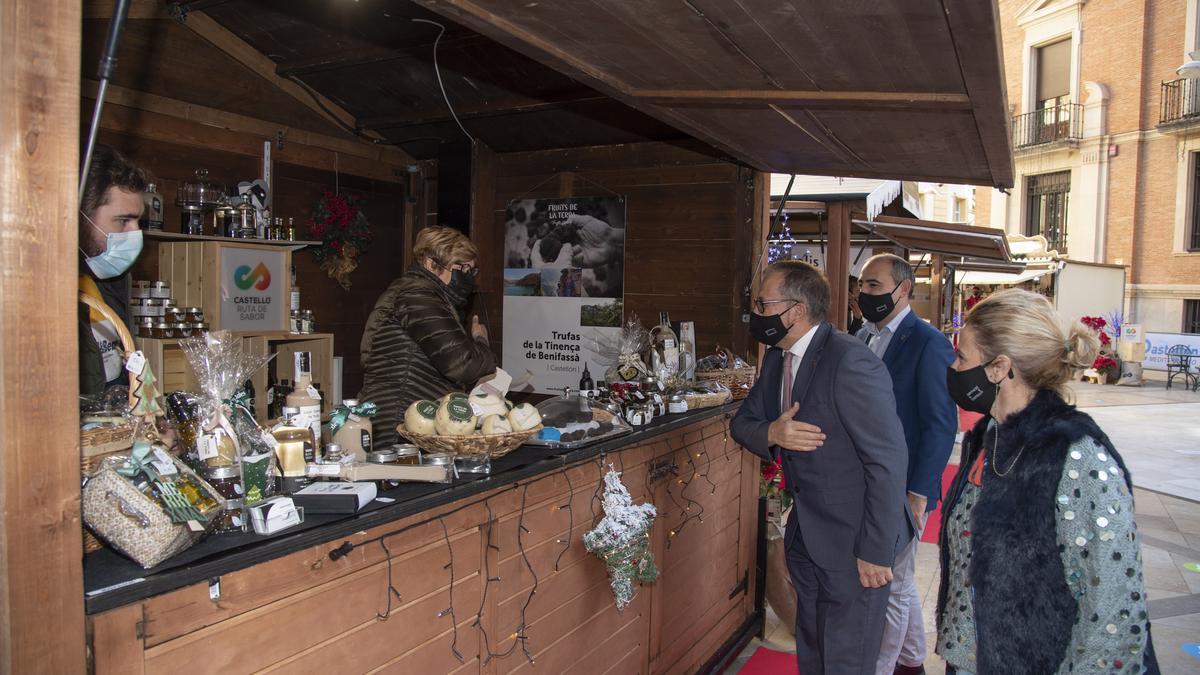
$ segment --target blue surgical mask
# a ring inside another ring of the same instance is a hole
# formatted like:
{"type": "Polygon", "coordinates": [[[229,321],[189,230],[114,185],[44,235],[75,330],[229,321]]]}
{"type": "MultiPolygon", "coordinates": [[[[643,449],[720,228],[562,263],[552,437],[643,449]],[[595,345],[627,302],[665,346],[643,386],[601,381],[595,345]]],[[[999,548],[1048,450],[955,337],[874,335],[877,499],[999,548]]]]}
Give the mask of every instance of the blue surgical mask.
{"type": "MultiPolygon", "coordinates": [[[[111,279],[119,276],[128,270],[140,255],[143,245],[143,234],[140,229],[132,231],[113,233],[106,233],[106,248],[99,254],[92,257],[85,257],[85,262],[94,275],[99,279],[111,279]]],[[[95,228],[101,230],[87,215],[80,213],[95,228]]]]}

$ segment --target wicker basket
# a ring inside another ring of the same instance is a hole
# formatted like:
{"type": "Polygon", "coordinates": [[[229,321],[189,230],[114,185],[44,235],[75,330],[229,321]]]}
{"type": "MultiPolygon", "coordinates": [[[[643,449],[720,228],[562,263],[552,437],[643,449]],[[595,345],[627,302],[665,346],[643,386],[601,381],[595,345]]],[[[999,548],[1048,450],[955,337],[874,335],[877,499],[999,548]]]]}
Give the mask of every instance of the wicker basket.
{"type": "MultiPolygon", "coordinates": [[[[754,383],[756,374],[756,368],[751,366],[740,368],[731,368],[702,371],[696,371],[695,376],[697,380],[714,380],[724,385],[730,390],[733,400],[740,400],[746,397],[754,383]]],[[[731,363],[735,362],[735,357],[732,352],[727,349],[718,346],[716,351],[726,356],[727,362],[731,363]]]]}
{"type": "MultiPolygon", "coordinates": [[[[134,438],[134,429],[126,420],[123,419],[111,426],[103,426],[80,432],[81,460],[81,476],[89,476],[95,472],[104,458],[131,450],[134,438]]],[[[124,351],[127,355],[136,349],[135,343],[123,320],[106,304],[89,295],[80,292],[79,301],[103,315],[116,327],[124,351]]],[[[84,554],[102,549],[106,546],[85,527],[83,531],[84,554]]],[[[135,388],[136,376],[126,370],[131,391],[135,388]]]]}
{"type": "Polygon", "coordinates": [[[499,458],[509,453],[534,436],[543,428],[541,424],[529,430],[499,434],[450,436],[444,435],[428,435],[407,431],[403,423],[397,426],[398,433],[423,450],[457,455],[486,454],[493,458],[499,458]]]}
{"type": "Polygon", "coordinates": [[[720,391],[720,392],[697,394],[685,394],[684,397],[688,405],[688,410],[694,410],[718,406],[726,403],[731,400],[731,391],[720,391]]]}

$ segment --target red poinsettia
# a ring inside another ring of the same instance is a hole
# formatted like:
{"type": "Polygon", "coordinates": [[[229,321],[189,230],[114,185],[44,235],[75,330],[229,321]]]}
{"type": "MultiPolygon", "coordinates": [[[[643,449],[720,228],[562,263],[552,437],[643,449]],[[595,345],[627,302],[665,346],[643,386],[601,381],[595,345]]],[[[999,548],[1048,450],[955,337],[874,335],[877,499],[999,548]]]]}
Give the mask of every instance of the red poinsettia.
{"type": "Polygon", "coordinates": [[[783,509],[788,508],[793,500],[786,488],[785,478],[780,458],[771,463],[764,464],[762,470],[762,482],[760,486],[760,496],[770,498],[779,498],[783,509]]]}
{"type": "Polygon", "coordinates": [[[1114,371],[1118,368],[1118,362],[1114,359],[1105,355],[1100,355],[1095,360],[1092,366],[1095,370],[1103,374],[1107,374],[1114,371]]]}

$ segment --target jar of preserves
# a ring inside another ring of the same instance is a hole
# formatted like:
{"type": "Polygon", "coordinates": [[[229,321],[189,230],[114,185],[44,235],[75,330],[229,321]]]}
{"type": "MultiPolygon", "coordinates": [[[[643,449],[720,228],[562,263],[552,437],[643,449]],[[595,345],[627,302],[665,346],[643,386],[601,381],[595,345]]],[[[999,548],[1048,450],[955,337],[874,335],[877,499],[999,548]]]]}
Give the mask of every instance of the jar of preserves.
{"type": "Polygon", "coordinates": [[[176,338],[187,338],[193,336],[192,324],[187,322],[180,322],[173,324],[173,330],[176,338]]]}
{"type": "Polygon", "coordinates": [[[169,299],[171,296],[170,284],[168,282],[160,281],[155,281],[150,283],[149,292],[149,297],[159,299],[169,299]]]}
{"type": "Polygon", "coordinates": [[[315,330],[315,321],[313,311],[309,309],[305,309],[300,312],[299,325],[301,334],[312,334],[315,330]]]}
{"type": "Polygon", "coordinates": [[[419,465],[421,462],[421,451],[417,446],[410,444],[395,444],[389,449],[396,453],[396,458],[395,463],[403,465],[419,465]]]}
{"type": "Polygon", "coordinates": [[[152,337],[159,339],[171,339],[176,337],[172,325],[164,321],[156,322],[152,329],[152,337]]]}
{"type": "Polygon", "coordinates": [[[190,307],[185,309],[185,320],[191,323],[195,323],[204,322],[205,318],[202,309],[198,307],[190,307]]]}
{"type": "Polygon", "coordinates": [[[147,338],[153,338],[153,330],[155,322],[153,317],[143,317],[138,320],[138,337],[147,338]]]}
{"type": "Polygon", "coordinates": [[[183,309],[176,307],[171,307],[166,310],[166,317],[167,322],[176,325],[187,321],[186,313],[183,309]]]}
{"type": "Polygon", "coordinates": [[[150,292],[151,281],[139,280],[132,283],[131,292],[131,298],[147,298],[151,297],[150,292]]]}
{"type": "Polygon", "coordinates": [[[192,322],[191,327],[193,335],[198,335],[205,332],[208,332],[209,328],[206,322],[200,321],[202,322],[192,322]]]}
{"type": "Polygon", "coordinates": [[[242,510],[244,502],[244,490],[239,469],[235,466],[223,466],[210,469],[205,472],[206,481],[225,499],[224,510],[214,519],[213,532],[242,532],[244,520],[242,510]]]}
{"type": "Polygon", "coordinates": [[[165,301],[160,299],[147,298],[142,300],[142,316],[157,318],[165,317],[165,301]]]}
{"type": "Polygon", "coordinates": [[[296,334],[300,334],[300,311],[297,309],[291,309],[289,317],[289,333],[296,334]]]}

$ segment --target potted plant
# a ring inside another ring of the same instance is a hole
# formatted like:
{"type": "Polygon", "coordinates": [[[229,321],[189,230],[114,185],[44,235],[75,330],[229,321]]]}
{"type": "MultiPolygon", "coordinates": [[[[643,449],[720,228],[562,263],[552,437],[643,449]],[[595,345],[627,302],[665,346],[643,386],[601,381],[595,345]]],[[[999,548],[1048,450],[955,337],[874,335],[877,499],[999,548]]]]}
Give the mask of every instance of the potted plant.
{"type": "MultiPolygon", "coordinates": [[[[1080,319],[1081,323],[1091,328],[1096,332],[1100,345],[1099,353],[1092,367],[1103,377],[1106,383],[1114,384],[1119,380],[1121,372],[1121,365],[1115,349],[1115,343],[1108,331],[1111,324],[1101,316],[1091,317],[1085,316],[1080,319]]],[[[1119,319],[1120,315],[1114,313],[1113,329],[1118,331],[1119,319]]],[[[1113,334],[1119,336],[1118,332],[1113,334]]]]}
{"type": "Polygon", "coordinates": [[[1099,354],[1095,360],[1092,367],[1105,378],[1106,384],[1114,384],[1120,379],[1120,365],[1118,360],[1109,355],[1099,354]]]}

